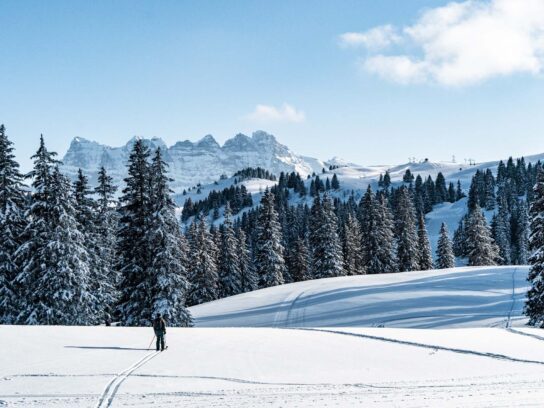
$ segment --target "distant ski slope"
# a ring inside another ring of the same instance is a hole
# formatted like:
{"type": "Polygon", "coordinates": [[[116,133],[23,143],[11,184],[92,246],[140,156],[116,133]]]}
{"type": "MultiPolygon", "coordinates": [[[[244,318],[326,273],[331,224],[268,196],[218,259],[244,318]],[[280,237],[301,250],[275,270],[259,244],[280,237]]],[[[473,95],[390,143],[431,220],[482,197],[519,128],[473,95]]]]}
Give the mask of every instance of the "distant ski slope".
{"type": "Polygon", "coordinates": [[[332,278],[302,282],[265,289],[199,305],[191,308],[198,327],[384,327],[433,328],[509,326],[513,322],[522,323],[524,319],[522,313],[527,284],[528,266],[505,266],[501,267],[468,267],[440,270],[332,278]]]}

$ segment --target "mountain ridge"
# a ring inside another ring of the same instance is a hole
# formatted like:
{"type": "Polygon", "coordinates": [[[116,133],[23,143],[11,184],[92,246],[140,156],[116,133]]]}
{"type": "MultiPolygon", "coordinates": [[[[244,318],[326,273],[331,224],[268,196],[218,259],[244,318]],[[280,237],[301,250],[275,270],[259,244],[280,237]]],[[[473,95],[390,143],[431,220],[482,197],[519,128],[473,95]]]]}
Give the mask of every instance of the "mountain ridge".
{"type": "Polygon", "coordinates": [[[80,168],[90,177],[91,185],[95,183],[99,168],[103,166],[119,186],[126,175],[126,166],[132,145],[140,138],[152,150],[160,147],[163,151],[163,156],[169,167],[171,176],[174,181],[171,186],[176,193],[200,183],[210,183],[218,179],[223,175],[233,175],[236,171],[249,167],[262,167],[276,174],[295,171],[304,176],[321,170],[326,164],[318,159],[297,154],[278,141],[275,136],[264,131],[256,131],[250,136],[240,133],[229,139],[221,146],[210,133],[195,142],[188,140],[177,141],[169,147],[160,137],[146,138],[135,136],[122,146],[114,147],[81,137],[75,137],[63,159],[62,170],[73,179],[80,168]]]}

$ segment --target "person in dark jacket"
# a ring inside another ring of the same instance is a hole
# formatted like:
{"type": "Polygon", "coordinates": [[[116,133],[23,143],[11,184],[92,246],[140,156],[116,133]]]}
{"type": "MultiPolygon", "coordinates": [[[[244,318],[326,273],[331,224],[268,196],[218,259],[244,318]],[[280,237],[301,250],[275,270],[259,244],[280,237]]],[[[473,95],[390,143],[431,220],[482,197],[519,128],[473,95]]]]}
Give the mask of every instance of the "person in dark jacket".
{"type": "Polygon", "coordinates": [[[153,321],[153,328],[155,333],[156,339],[156,350],[159,351],[159,349],[164,352],[165,346],[166,323],[162,317],[160,312],[153,321]]]}

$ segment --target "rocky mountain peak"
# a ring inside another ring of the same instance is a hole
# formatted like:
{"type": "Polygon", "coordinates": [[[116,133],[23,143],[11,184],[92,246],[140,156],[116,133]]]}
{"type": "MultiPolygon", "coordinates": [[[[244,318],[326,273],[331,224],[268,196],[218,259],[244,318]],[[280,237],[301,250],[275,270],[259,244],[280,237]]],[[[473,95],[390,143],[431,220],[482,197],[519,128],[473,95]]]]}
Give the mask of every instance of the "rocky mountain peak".
{"type": "Polygon", "coordinates": [[[126,174],[126,164],[135,140],[142,139],[149,148],[153,150],[159,147],[163,150],[165,160],[169,165],[170,177],[174,179],[172,186],[173,190],[178,193],[184,189],[200,183],[211,183],[224,174],[231,175],[237,171],[249,167],[262,167],[274,173],[297,171],[304,176],[320,170],[323,164],[318,160],[297,155],[286,146],[278,142],[275,136],[263,131],[255,131],[250,138],[243,134],[238,134],[220,146],[212,135],[207,135],[196,142],[180,141],[169,147],[158,137],[148,139],[137,136],[130,139],[123,147],[112,147],[79,137],[74,138],[63,160],[63,169],[70,177],[75,177],[79,167],[90,177],[91,183],[95,183],[98,170],[102,166],[106,168],[117,184],[121,185],[126,174]]]}

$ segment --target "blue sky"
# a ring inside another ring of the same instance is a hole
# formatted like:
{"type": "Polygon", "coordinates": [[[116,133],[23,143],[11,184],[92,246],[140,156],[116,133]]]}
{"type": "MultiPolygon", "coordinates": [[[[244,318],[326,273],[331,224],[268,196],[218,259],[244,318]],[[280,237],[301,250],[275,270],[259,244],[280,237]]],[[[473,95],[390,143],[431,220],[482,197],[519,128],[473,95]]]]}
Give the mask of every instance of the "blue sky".
{"type": "Polygon", "coordinates": [[[296,152],[325,159],[335,155],[360,164],[401,163],[413,156],[441,160],[473,158],[478,161],[544,152],[544,86],[541,66],[544,20],[539,0],[494,0],[471,3],[423,0],[293,1],[20,1],[2,0],[1,7],[0,119],[6,126],[25,171],[42,131],[49,147],[63,155],[73,137],[79,136],[112,145],[121,145],[134,135],[162,137],[169,145],[180,139],[196,140],[211,132],[220,143],[238,133],[262,129],[271,132],[296,152]]]}

